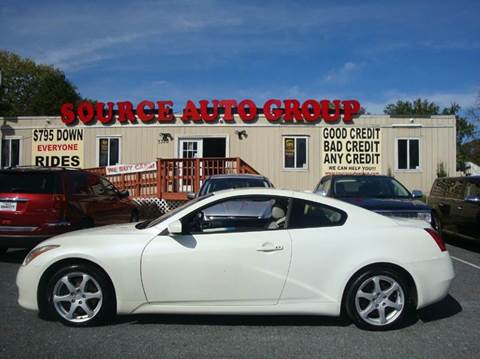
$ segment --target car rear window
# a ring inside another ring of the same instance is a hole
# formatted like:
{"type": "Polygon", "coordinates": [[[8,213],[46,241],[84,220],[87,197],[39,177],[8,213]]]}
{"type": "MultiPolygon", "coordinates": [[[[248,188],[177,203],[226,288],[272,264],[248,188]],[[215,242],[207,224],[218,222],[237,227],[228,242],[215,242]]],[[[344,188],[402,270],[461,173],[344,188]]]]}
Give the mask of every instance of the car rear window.
{"type": "Polygon", "coordinates": [[[10,172],[0,172],[0,193],[21,193],[44,194],[62,193],[60,183],[59,173],[37,172],[21,172],[14,171],[10,172]]]}
{"type": "Polygon", "coordinates": [[[212,179],[208,181],[204,189],[202,189],[202,194],[210,193],[228,189],[238,188],[257,187],[267,188],[270,187],[268,182],[261,178],[257,179],[253,178],[246,179],[244,178],[227,178],[223,179],[212,179]]]}

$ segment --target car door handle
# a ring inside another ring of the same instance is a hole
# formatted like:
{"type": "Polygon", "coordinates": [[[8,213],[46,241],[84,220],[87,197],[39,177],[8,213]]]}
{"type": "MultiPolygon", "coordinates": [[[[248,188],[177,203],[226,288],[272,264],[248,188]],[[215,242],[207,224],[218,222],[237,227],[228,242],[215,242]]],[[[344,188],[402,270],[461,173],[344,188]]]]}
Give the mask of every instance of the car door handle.
{"type": "Polygon", "coordinates": [[[282,245],[275,245],[269,242],[264,242],[261,247],[258,248],[257,251],[264,252],[268,252],[279,251],[284,249],[284,246],[282,245]]]}

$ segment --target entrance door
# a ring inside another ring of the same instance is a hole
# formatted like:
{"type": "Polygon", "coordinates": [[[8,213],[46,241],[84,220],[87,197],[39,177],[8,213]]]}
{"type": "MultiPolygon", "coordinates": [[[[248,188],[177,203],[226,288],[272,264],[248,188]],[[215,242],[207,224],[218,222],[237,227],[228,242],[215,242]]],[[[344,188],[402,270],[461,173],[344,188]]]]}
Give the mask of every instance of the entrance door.
{"type": "MultiPolygon", "coordinates": [[[[179,158],[188,159],[199,158],[203,157],[203,139],[179,139],[179,158]]],[[[195,167],[193,161],[188,161],[184,163],[179,163],[178,170],[178,174],[180,177],[178,184],[179,188],[178,190],[182,192],[189,192],[193,191],[193,186],[195,174],[195,167]]],[[[200,177],[202,174],[202,170],[200,167],[200,177]]]]}

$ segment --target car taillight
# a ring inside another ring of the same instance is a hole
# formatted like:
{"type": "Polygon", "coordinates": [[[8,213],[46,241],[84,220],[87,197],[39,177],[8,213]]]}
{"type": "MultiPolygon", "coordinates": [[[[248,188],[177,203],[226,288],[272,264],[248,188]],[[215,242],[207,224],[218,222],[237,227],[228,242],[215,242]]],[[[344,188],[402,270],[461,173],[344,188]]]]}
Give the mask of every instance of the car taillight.
{"type": "Polygon", "coordinates": [[[439,233],[433,229],[431,228],[425,228],[425,231],[429,233],[430,235],[434,240],[442,252],[447,250],[444,242],[439,233]]]}

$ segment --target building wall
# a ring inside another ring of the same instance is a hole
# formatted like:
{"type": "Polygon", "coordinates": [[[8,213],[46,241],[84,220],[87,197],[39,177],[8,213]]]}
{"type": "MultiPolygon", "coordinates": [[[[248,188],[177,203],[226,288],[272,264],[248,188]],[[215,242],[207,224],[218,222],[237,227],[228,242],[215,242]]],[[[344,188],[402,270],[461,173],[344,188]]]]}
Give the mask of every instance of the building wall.
{"type": "MultiPolygon", "coordinates": [[[[97,167],[97,136],[121,136],[121,163],[134,163],[151,161],[157,158],[170,158],[177,157],[177,138],[188,137],[227,136],[227,153],[232,157],[240,157],[262,174],[270,178],[276,187],[300,190],[312,190],[318,182],[321,176],[322,128],[332,126],[321,123],[313,125],[307,124],[273,125],[260,116],[257,122],[247,125],[238,121],[234,124],[185,124],[178,120],[173,124],[116,124],[108,126],[97,124],[88,126],[77,125],[85,130],[84,149],[84,167],[97,167]],[[283,143],[281,137],[285,135],[305,135],[309,137],[307,170],[283,170],[283,143]],[[164,144],[161,140],[161,133],[170,133],[174,139],[164,144]],[[246,130],[248,137],[240,140],[235,130],[246,130]]],[[[434,116],[430,118],[394,118],[384,115],[368,115],[355,119],[354,127],[379,127],[381,131],[382,174],[392,174],[409,189],[419,189],[428,193],[436,175],[438,165],[443,161],[447,174],[454,175],[456,170],[455,116],[434,116]],[[396,171],[396,139],[401,137],[420,138],[420,170],[412,171],[396,171]]],[[[21,165],[31,165],[32,130],[40,128],[66,128],[57,116],[24,118],[0,118],[2,138],[13,135],[22,137],[21,165]]],[[[346,126],[340,123],[334,126],[346,126]]]]}

